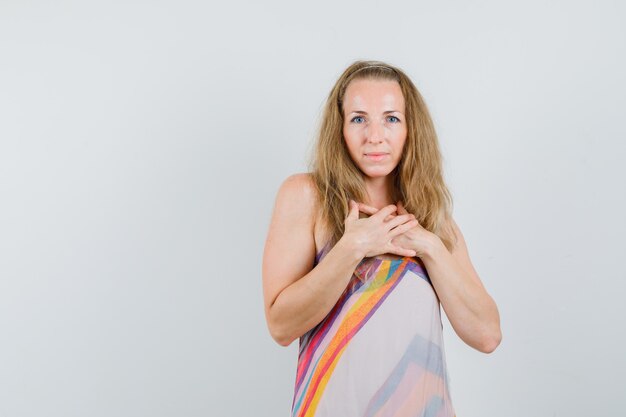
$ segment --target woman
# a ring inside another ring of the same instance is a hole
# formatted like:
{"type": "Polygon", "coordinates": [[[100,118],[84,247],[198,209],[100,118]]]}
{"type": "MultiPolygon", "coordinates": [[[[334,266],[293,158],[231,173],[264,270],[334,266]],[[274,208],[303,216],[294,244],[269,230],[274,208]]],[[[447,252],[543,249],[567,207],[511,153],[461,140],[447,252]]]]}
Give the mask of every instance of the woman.
{"type": "Polygon", "coordinates": [[[266,318],[271,336],[284,347],[299,337],[299,354],[291,416],[455,416],[447,377],[440,311],[441,303],[455,332],[467,345],[489,354],[500,344],[501,336],[498,310],[473,267],[461,232],[451,215],[452,200],[443,179],[442,162],[437,137],[425,103],[413,83],[400,69],[378,61],[357,61],[346,69],[333,87],[325,106],[310,173],[293,174],[284,181],[278,192],[263,256],[263,284],[266,318]]]}

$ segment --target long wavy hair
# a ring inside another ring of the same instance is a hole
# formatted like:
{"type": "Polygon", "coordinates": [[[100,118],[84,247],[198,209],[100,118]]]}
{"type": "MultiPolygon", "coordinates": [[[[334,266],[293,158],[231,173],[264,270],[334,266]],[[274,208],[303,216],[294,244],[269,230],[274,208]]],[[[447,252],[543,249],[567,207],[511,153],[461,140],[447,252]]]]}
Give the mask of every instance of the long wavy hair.
{"type": "Polygon", "coordinates": [[[424,228],[437,235],[449,250],[457,243],[448,221],[452,212],[453,200],[443,178],[443,160],[433,123],[423,98],[409,77],[400,69],[380,61],[356,61],[343,72],[330,92],[322,112],[313,152],[308,163],[318,196],[318,217],[331,233],[331,247],[339,240],[345,231],[345,220],[349,211],[349,199],[365,203],[367,196],[363,174],[350,156],[343,135],[344,114],[343,102],[346,89],[351,81],[359,79],[394,80],[399,83],[405,102],[405,117],[407,125],[407,135],[400,162],[389,175],[393,175],[393,186],[391,192],[394,204],[400,199],[408,212],[413,213],[424,228]]]}

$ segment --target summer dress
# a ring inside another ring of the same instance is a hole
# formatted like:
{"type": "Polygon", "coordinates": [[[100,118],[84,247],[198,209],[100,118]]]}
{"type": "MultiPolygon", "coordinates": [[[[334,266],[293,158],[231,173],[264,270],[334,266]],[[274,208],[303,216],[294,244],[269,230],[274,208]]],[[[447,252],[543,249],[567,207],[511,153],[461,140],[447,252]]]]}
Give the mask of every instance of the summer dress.
{"type": "MultiPolygon", "coordinates": [[[[346,288],[333,308],[321,322],[299,338],[299,351],[294,393],[291,412],[291,417],[456,417],[450,394],[443,341],[440,304],[424,265],[419,258],[404,257],[393,259],[370,257],[362,260],[356,268],[346,288]]],[[[330,241],[315,257],[316,266],[329,250],[330,241]]]]}

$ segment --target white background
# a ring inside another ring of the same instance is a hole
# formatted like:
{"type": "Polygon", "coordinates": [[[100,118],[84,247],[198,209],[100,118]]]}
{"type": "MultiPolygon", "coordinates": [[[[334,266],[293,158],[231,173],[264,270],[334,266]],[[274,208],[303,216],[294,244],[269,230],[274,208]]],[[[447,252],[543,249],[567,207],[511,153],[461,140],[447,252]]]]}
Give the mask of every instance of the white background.
{"type": "Polygon", "coordinates": [[[380,59],[403,69],[417,84],[431,110],[444,154],[446,179],[454,196],[454,215],[465,236],[474,265],[500,309],[504,341],[488,356],[465,345],[445,321],[445,338],[452,394],[458,417],[615,416],[623,411],[626,336],[624,271],[626,126],[622,122],[626,105],[626,7],[619,1],[327,2],[206,2],[196,1],[53,2],[0,0],[0,416],[287,416],[291,407],[298,342],[284,349],[271,339],[264,320],[261,278],[262,251],[276,192],[286,176],[307,170],[306,160],[324,100],[341,71],[356,59],[380,59]]]}

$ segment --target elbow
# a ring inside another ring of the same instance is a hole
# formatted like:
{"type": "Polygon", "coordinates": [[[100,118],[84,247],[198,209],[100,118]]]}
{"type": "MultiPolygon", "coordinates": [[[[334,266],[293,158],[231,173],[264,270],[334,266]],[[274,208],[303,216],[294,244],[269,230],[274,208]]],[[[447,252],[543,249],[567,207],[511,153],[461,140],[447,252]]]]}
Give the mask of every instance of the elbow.
{"type": "Polygon", "coordinates": [[[282,338],[284,339],[275,339],[275,340],[280,346],[284,347],[288,347],[293,341],[293,339],[288,339],[282,338]]]}
{"type": "Polygon", "coordinates": [[[492,319],[485,323],[482,330],[482,334],[480,346],[478,350],[484,353],[488,354],[494,352],[496,348],[500,345],[502,338],[501,328],[499,315],[495,307],[495,314],[492,319]]]}
{"type": "Polygon", "coordinates": [[[277,323],[272,319],[270,314],[268,322],[268,329],[271,336],[274,341],[279,345],[285,347],[289,346],[293,341],[294,339],[288,335],[284,328],[277,323]]]}
{"type": "Polygon", "coordinates": [[[502,339],[502,335],[499,329],[491,333],[487,336],[484,337],[481,346],[479,350],[484,353],[488,354],[493,352],[500,344],[502,339]]]}
{"type": "Polygon", "coordinates": [[[293,339],[288,337],[285,335],[275,330],[270,329],[270,333],[274,341],[279,345],[283,347],[286,347],[290,345],[293,341],[293,339]]]}

